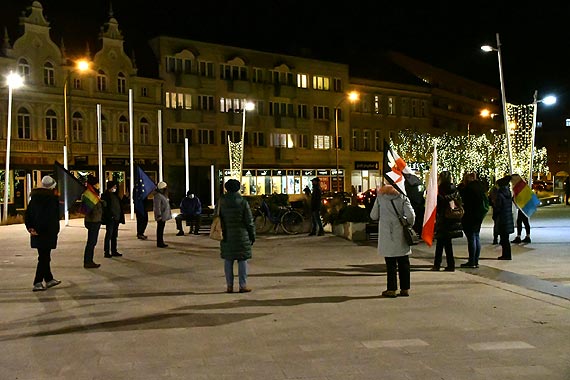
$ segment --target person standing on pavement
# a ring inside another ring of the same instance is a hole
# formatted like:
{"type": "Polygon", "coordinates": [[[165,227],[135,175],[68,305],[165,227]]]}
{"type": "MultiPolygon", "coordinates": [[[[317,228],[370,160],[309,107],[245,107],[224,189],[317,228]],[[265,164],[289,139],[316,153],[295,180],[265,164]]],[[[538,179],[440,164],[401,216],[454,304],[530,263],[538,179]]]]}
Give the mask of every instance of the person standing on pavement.
{"type": "Polygon", "coordinates": [[[444,171],[439,174],[438,183],[438,192],[436,210],[436,216],[435,231],[436,245],[434,263],[431,269],[433,271],[439,271],[441,266],[444,250],[445,252],[447,265],[444,271],[455,272],[455,262],[453,250],[452,239],[462,237],[463,235],[461,222],[461,218],[457,219],[453,219],[446,215],[446,209],[450,208],[453,202],[453,207],[462,206],[462,202],[461,197],[452,181],[451,173],[448,171],[444,171]]]}
{"type": "Polygon", "coordinates": [[[531,243],[530,233],[531,229],[529,219],[526,215],[522,210],[518,209],[516,224],[517,235],[511,243],[517,244],[524,243],[531,243]],[[521,240],[521,237],[523,226],[524,225],[526,235],[524,239],[521,240]]]}
{"type": "Polygon", "coordinates": [[[497,181],[498,190],[494,207],[497,207],[497,229],[499,233],[501,248],[502,246],[502,254],[497,260],[511,260],[511,244],[509,239],[509,235],[514,232],[514,226],[512,208],[512,194],[509,187],[511,178],[511,176],[505,176],[497,181]]]}
{"type": "Polygon", "coordinates": [[[567,177],[564,183],[565,197],[565,203],[566,205],[570,205],[570,176],[567,176],[567,177]]]}
{"type": "Polygon", "coordinates": [[[488,212],[489,204],[488,198],[484,186],[477,178],[476,173],[466,173],[464,177],[463,185],[459,190],[463,204],[464,210],[464,214],[461,222],[468,244],[468,250],[469,258],[467,262],[460,265],[463,268],[478,268],[478,262],[481,250],[480,235],[480,231],[483,220],[488,212]]]}
{"type": "Polygon", "coordinates": [[[172,218],[171,211],[170,202],[168,198],[168,190],[166,182],[162,181],[158,183],[153,200],[153,207],[155,220],[157,223],[156,231],[157,241],[157,248],[165,248],[169,246],[164,243],[164,233],[166,222],[172,218]]]}
{"type": "Polygon", "coordinates": [[[240,187],[240,182],[234,179],[229,179],[224,186],[227,192],[219,201],[215,211],[221,219],[223,235],[223,239],[220,243],[220,254],[222,259],[224,259],[224,270],[226,281],[226,293],[232,293],[234,288],[234,273],[233,268],[234,260],[238,262],[239,293],[244,293],[251,292],[251,288],[247,287],[248,265],[248,260],[252,258],[252,246],[256,240],[255,227],[251,210],[248,202],[239,193],[240,187]]]}
{"type": "Polygon", "coordinates": [[[321,204],[322,192],[320,186],[320,180],[317,176],[311,180],[312,185],[311,204],[312,229],[308,236],[315,236],[313,235],[324,236],[324,229],[323,227],[320,213],[321,209],[321,204]]]}
{"type": "MultiPolygon", "coordinates": [[[[99,201],[84,215],[84,225],[87,230],[87,239],[84,251],[84,268],[99,268],[100,264],[94,262],[94,250],[97,243],[103,216],[104,201],[97,199],[99,201]]],[[[88,191],[92,191],[91,195],[99,199],[99,191],[100,187],[98,179],[96,177],[89,175],[87,181],[88,191]]],[[[85,192],[83,197],[86,197],[85,192]]]]}
{"type": "Polygon", "coordinates": [[[381,293],[383,297],[395,298],[397,295],[404,296],[409,296],[410,282],[410,268],[409,255],[411,255],[411,248],[407,243],[404,237],[403,227],[400,222],[396,210],[401,215],[406,218],[409,224],[413,225],[415,221],[415,213],[408,198],[402,194],[391,185],[383,185],[376,194],[378,194],[370,213],[371,220],[378,220],[378,253],[385,258],[387,277],[387,289],[381,293]],[[400,283],[400,293],[396,294],[398,287],[398,276],[400,283]]]}
{"type": "Polygon", "coordinates": [[[31,248],[36,248],[38,253],[38,261],[35,275],[33,283],[33,291],[43,291],[49,288],[60,284],[61,282],[53,277],[50,264],[51,260],[51,250],[57,247],[58,234],[60,229],[59,216],[59,199],[54,190],[56,186],[56,181],[50,176],[44,176],[41,183],[41,187],[33,189],[30,195],[31,197],[24,215],[25,226],[30,235],[30,242],[31,248]]]}
{"type": "Polygon", "coordinates": [[[200,221],[202,210],[200,199],[197,197],[190,191],[188,191],[185,198],[183,198],[180,204],[180,213],[175,218],[176,224],[178,231],[177,236],[184,236],[184,229],[182,223],[184,221],[188,221],[190,225],[190,229],[189,234],[193,234],[198,235],[200,227],[200,221]]]}
{"type": "Polygon", "coordinates": [[[106,231],[104,239],[104,258],[120,257],[122,256],[117,247],[119,224],[125,224],[125,219],[122,207],[121,199],[117,193],[118,185],[116,181],[107,181],[107,189],[103,194],[101,198],[104,202],[102,223],[106,226],[106,231]]]}

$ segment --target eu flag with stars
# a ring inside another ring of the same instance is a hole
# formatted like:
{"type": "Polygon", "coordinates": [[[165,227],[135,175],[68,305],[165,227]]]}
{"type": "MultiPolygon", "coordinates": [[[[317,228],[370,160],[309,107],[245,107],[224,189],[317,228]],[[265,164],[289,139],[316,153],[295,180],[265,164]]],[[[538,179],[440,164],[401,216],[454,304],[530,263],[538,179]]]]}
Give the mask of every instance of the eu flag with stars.
{"type": "Polygon", "coordinates": [[[148,175],[144,171],[141,167],[137,165],[135,173],[134,200],[135,211],[139,213],[145,212],[144,201],[153,190],[154,192],[156,185],[148,175]]]}

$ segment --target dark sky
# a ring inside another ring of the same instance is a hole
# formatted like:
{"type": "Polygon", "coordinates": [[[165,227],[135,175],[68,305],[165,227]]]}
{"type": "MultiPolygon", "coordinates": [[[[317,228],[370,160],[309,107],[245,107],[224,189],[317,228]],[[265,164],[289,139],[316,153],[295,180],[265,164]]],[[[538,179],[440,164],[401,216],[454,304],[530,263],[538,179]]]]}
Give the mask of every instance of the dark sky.
{"type": "MultiPolygon", "coordinates": [[[[512,103],[530,103],[535,89],[539,91],[539,98],[554,92],[561,102],[555,113],[567,113],[562,105],[570,102],[570,71],[569,67],[570,28],[566,19],[570,16],[570,2],[560,1],[444,1],[407,1],[351,0],[340,6],[333,1],[289,0],[222,0],[208,1],[182,0],[175,2],[148,0],[114,0],[111,6],[125,36],[127,48],[135,50],[138,62],[148,57],[149,52],[146,40],[159,33],[198,40],[295,55],[307,49],[317,58],[346,63],[358,62],[373,62],[374,53],[388,49],[399,51],[452,72],[500,88],[497,53],[483,53],[479,47],[485,43],[496,45],[495,34],[500,33],[507,100],[512,103]]],[[[62,35],[68,49],[84,48],[86,38],[95,42],[100,26],[107,20],[110,2],[106,0],[93,1],[73,0],[43,0],[44,12],[51,22],[54,40],[58,42],[62,35]]],[[[0,5],[0,25],[9,27],[12,39],[21,12],[33,2],[26,0],[1,0],[0,5]]]]}

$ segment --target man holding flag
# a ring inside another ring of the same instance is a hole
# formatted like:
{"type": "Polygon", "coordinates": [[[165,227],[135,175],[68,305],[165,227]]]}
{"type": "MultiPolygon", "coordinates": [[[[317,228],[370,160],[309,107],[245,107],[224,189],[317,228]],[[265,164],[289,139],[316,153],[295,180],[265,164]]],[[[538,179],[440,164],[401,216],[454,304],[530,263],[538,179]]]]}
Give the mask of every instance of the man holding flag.
{"type": "Polygon", "coordinates": [[[88,175],[86,185],[87,187],[82,196],[82,203],[81,212],[85,214],[84,220],[84,224],[88,232],[86,245],[84,251],[84,268],[99,268],[100,264],[94,262],[94,249],[97,243],[99,233],[102,222],[103,208],[103,203],[99,196],[99,182],[97,178],[91,175],[88,175]]]}
{"type": "Polygon", "coordinates": [[[135,171],[135,181],[133,198],[137,223],[137,238],[143,240],[147,240],[147,237],[144,233],[148,224],[148,213],[145,206],[146,200],[149,194],[155,191],[156,185],[138,164],[135,171]]]}

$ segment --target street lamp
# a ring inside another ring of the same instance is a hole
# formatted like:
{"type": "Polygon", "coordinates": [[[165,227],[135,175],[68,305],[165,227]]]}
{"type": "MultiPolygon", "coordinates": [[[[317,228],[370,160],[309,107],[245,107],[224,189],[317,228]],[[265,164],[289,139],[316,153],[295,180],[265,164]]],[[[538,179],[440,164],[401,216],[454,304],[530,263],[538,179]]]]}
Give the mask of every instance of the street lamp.
{"type": "Polygon", "coordinates": [[[551,105],[555,104],[557,100],[555,96],[550,95],[540,100],[537,99],[538,93],[535,89],[533,100],[533,116],[531,138],[531,151],[529,169],[529,180],[528,184],[532,189],[533,171],[534,149],[535,144],[535,140],[537,117],[537,106],[539,102],[543,103],[546,105],[551,105]]]}
{"type": "Polygon", "coordinates": [[[24,79],[19,75],[12,72],[6,77],[8,88],[8,113],[7,126],[6,149],[5,181],[4,186],[4,197],[3,212],[4,220],[7,221],[8,217],[8,207],[9,185],[10,156],[11,133],[12,123],[12,107],[13,89],[16,89],[20,87],[24,84],[24,79]]]}
{"type": "MultiPolygon", "coordinates": [[[[487,109],[482,109],[479,114],[479,116],[483,118],[491,117],[495,114],[489,113],[491,112],[487,109]]],[[[473,117],[468,121],[467,126],[467,138],[469,141],[470,133],[470,124],[477,118],[473,117]]]]}
{"type": "MultiPolygon", "coordinates": [[[[69,146],[68,107],[68,103],[67,99],[69,95],[68,87],[71,74],[72,70],[68,70],[67,75],[65,79],[63,91],[64,103],[64,143],[63,156],[64,165],[63,165],[66,170],[68,169],[68,154],[69,146]]],[[[82,72],[89,70],[89,61],[82,59],[75,62],[75,70],[82,72]]],[[[65,225],[68,226],[69,224],[69,215],[68,206],[66,203],[64,215],[65,225]]],[[[67,196],[66,199],[67,202],[67,196]]]]}
{"type": "Polygon", "coordinates": [[[343,97],[335,107],[335,139],[336,171],[336,191],[338,192],[340,188],[339,173],[339,139],[338,124],[338,120],[339,108],[344,101],[348,99],[352,103],[358,100],[360,95],[357,91],[351,91],[347,97],[343,97]]]}
{"type": "Polygon", "coordinates": [[[503,71],[502,65],[501,46],[499,37],[499,33],[496,33],[496,37],[497,47],[495,48],[489,45],[480,46],[484,52],[497,51],[499,68],[501,90],[503,111],[504,124],[506,139],[507,148],[509,160],[509,166],[510,174],[514,173],[513,172],[513,161],[511,147],[509,132],[508,127],[508,119],[506,98],[503,71]]]}

